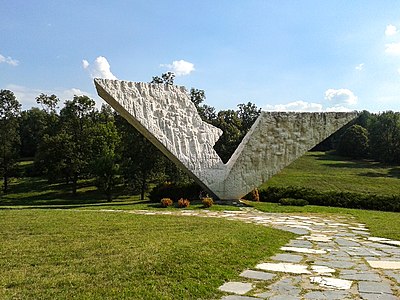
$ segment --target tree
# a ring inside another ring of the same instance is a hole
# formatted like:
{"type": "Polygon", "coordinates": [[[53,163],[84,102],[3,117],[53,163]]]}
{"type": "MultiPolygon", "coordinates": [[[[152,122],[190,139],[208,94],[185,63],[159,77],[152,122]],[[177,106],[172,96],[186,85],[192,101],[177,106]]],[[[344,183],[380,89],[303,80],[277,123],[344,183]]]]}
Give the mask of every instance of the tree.
{"type": "Polygon", "coordinates": [[[65,102],[65,106],[60,113],[61,125],[65,133],[70,134],[73,141],[71,145],[73,156],[70,163],[70,171],[72,174],[72,191],[75,196],[77,188],[77,182],[80,176],[88,172],[89,163],[92,158],[92,154],[93,130],[95,114],[95,101],[86,96],[74,96],[73,100],[65,102]]]}
{"type": "Polygon", "coordinates": [[[197,109],[202,103],[203,103],[206,98],[205,93],[205,91],[203,90],[192,88],[190,90],[190,99],[195,105],[197,109]]]}
{"type": "Polygon", "coordinates": [[[211,124],[214,122],[217,116],[215,108],[211,106],[204,104],[202,104],[206,98],[204,90],[197,89],[193,88],[191,88],[190,93],[190,99],[195,105],[200,116],[202,120],[211,124]]]}
{"type": "Polygon", "coordinates": [[[353,125],[346,130],[342,136],[339,142],[338,148],[337,150],[339,154],[353,158],[363,158],[367,157],[369,150],[369,144],[368,131],[363,127],[359,125],[353,125]]]}
{"type": "Polygon", "coordinates": [[[18,131],[18,124],[19,126],[18,118],[20,114],[21,105],[16,98],[13,92],[9,90],[0,90],[0,175],[3,179],[3,192],[8,193],[8,183],[16,164],[16,159],[19,153],[19,145],[20,141],[18,131]]]}
{"type": "Polygon", "coordinates": [[[80,177],[89,173],[89,164],[93,157],[92,149],[93,137],[93,130],[95,115],[95,101],[86,96],[74,96],[73,100],[66,101],[64,107],[60,112],[59,128],[55,134],[46,134],[43,139],[43,143],[39,147],[39,152],[35,161],[35,166],[39,169],[43,169],[47,174],[49,180],[53,180],[63,178],[68,182],[72,182],[72,192],[75,196],[77,189],[77,182],[80,177]]]}
{"type": "Polygon", "coordinates": [[[370,126],[370,137],[371,153],[374,158],[380,161],[388,163],[400,163],[400,113],[396,113],[391,111],[387,111],[378,115],[374,118],[372,118],[370,126]]]}
{"type": "Polygon", "coordinates": [[[237,113],[239,118],[241,119],[241,130],[243,137],[245,136],[261,113],[261,107],[259,110],[256,105],[251,103],[251,102],[246,103],[248,104],[239,104],[237,113]]]}
{"type": "Polygon", "coordinates": [[[34,157],[37,151],[39,145],[46,131],[48,124],[48,116],[46,112],[37,108],[32,108],[26,111],[22,111],[19,124],[21,145],[21,149],[20,153],[22,157],[34,157]]]}
{"type": "Polygon", "coordinates": [[[223,134],[214,147],[223,162],[227,162],[239,145],[246,134],[260,114],[262,109],[258,109],[256,105],[249,102],[246,104],[238,104],[238,111],[228,110],[218,112],[218,115],[212,123],[213,125],[223,130],[223,134]]]}
{"type": "Polygon", "coordinates": [[[36,98],[36,102],[41,105],[43,110],[45,110],[48,114],[53,113],[55,113],[57,108],[58,108],[59,99],[57,96],[53,94],[49,96],[43,93],[42,93],[37,97],[36,98]]]}
{"type": "Polygon", "coordinates": [[[216,119],[213,123],[218,128],[222,129],[223,133],[222,135],[215,145],[214,148],[225,164],[232,155],[241,141],[242,135],[241,129],[242,125],[241,119],[239,117],[237,112],[233,110],[218,111],[218,115],[216,119]]]}
{"type": "Polygon", "coordinates": [[[96,178],[95,184],[100,190],[104,192],[109,202],[112,200],[112,196],[118,183],[120,166],[118,162],[119,158],[118,151],[120,143],[120,137],[117,130],[112,112],[107,106],[103,106],[101,111],[98,115],[98,119],[93,129],[93,143],[92,145],[93,159],[91,163],[91,169],[92,173],[96,178]]]}
{"type": "Polygon", "coordinates": [[[151,83],[161,84],[165,84],[172,85],[174,84],[175,74],[172,72],[162,73],[161,77],[157,76],[152,77],[152,79],[151,83]]]}
{"type": "Polygon", "coordinates": [[[66,131],[62,130],[62,131],[52,136],[48,134],[44,135],[40,144],[39,145],[37,153],[35,157],[35,169],[46,176],[50,182],[54,182],[62,178],[68,184],[73,176],[74,174],[74,162],[75,158],[74,153],[74,143],[73,136],[66,131]]]}
{"type": "Polygon", "coordinates": [[[121,138],[121,156],[123,159],[121,169],[124,180],[127,186],[131,188],[133,192],[139,192],[142,200],[143,199],[148,188],[149,183],[164,177],[164,158],[160,151],[153,145],[129,123],[119,115],[116,115],[116,122],[121,138]]]}

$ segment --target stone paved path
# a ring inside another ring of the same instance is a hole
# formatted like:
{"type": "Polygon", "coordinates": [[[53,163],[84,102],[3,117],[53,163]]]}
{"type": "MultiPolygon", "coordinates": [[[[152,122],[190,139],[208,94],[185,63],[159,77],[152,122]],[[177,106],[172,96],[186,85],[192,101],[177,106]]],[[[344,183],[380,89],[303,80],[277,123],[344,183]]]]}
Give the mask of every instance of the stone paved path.
{"type": "Polygon", "coordinates": [[[350,216],[337,215],[330,217],[326,217],[271,213],[264,213],[251,208],[243,208],[239,211],[229,211],[219,212],[203,210],[199,211],[182,210],[177,212],[165,211],[154,211],[136,210],[129,213],[152,215],[163,214],[222,218],[259,224],[295,233],[300,235],[281,248],[282,253],[277,254],[266,261],[261,262],[249,270],[245,270],[237,276],[241,280],[224,283],[219,289],[225,292],[224,300],[236,300],[269,299],[273,300],[310,299],[400,299],[400,241],[389,240],[377,237],[370,237],[369,232],[365,225],[358,223],[350,216]]]}

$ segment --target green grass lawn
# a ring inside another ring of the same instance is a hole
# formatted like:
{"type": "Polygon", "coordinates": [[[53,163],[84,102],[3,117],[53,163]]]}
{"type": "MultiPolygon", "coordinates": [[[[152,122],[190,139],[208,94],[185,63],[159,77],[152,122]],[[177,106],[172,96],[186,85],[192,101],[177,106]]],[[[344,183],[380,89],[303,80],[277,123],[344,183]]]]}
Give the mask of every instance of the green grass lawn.
{"type": "Polygon", "coordinates": [[[240,222],[209,218],[165,216],[146,216],[123,213],[92,211],[33,209],[0,209],[0,299],[175,299],[215,299],[223,295],[217,289],[224,281],[235,278],[243,270],[250,267],[273,254],[294,235],[273,229],[240,222]]]}
{"type": "Polygon", "coordinates": [[[400,194],[400,166],[389,166],[378,162],[363,160],[349,160],[342,157],[323,152],[309,152],[284,169],[278,174],[273,177],[258,189],[262,189],[271,186],[298,186],[310,188],[320,191],[341,191],[363,193],[369,193],[387,195],[400,194]]]}
{"type": "MultiPolygon", "coordinates": [[[[294,235],[261,226],[220,219],[170,216],[148,216],[129,214],[126,210],[141,209],[160,209],[159,204],[139,200],[138,196],[130,196],[122,193],[110,204],[94,186],[91,180],[80,181],[77,198],[72,196],[69,187],[63,184],[48,184],[46,180],[38,178],[23,178],[14,181],[10,186],[10,194],[0,196],[0,299],[114,299],[118,298],[143,299],[215,299],[223,295],[216,289],[225,281],[237,278],[237,274],[273,254],[294,235]],[[98,209],[113,209],[124,212],[103,212],[98,209]]],[[[388,166],[368,161],[350,161],[334,155],[316,152],[305,155],[262,186],[303,186],[322,191],[337,191],[364,192],[389,195],[400,193],[400,167],[388,166]]],[[[292,207],[269,203],[248,203],[261,211],[312,214],[349,214],[368,226],[372,235],[400,240],[400,213],[395,213],[316,206],[292,207]]],[[[213,205],[212,210],[237,210],[236,206],[224,205],[213,205]]],[[[202,204],[195,200],[188,209],[202,209],[202,204]]],[[[178,209],[174,207],[165,210],[178,209]]]]}

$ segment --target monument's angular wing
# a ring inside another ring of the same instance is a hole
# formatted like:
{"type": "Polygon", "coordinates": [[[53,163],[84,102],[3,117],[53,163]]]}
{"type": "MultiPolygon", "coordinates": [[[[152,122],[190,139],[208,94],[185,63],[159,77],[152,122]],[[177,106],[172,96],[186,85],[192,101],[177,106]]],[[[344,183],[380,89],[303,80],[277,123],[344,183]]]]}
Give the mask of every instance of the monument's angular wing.
{"type": "Polygon", "coordinates": [[[292,162],[301,156],[306,152],[321,142],[356,117],[356,113],[331,112],[321,113],[270,112],[262,112],[230,159],[227,164],[226,176],[224,181],[211,186],[212,190],[228,199],[235,199],[242,196],[244,191],[249,191],[259,186],[292,162]]]}
{"type": "Polygon", "coordinates": [[[104,79],[94,79],[95,84],[98,94],[171,160],[185,171],[205,189],[212,193],[208,186],[216,180],[209,174],[210,170],[226,169],[213,147],[223,131],[203,121],[202,121],[195,106],[191,101],[185,88],[171,85],[129,82],[125,81],[104,79]]]}
{"type": "Polygon", "coordinates": [[[189,98],[188,94],[184,88],[171,85],[144,83],[137,83],[124,81],[103,79],[95,79],[95,83],[99,96],[105,100],[140,132],[170,159],[185,171],[205,189],[215,196],[221,199],[238,199],[267,180],[286,166],[356,117],[357,113],[300,113],[262,112],[227,164],[223,164],[213,147],[222,133],[221,130],[201,120],[196,108],[189,98]]]}

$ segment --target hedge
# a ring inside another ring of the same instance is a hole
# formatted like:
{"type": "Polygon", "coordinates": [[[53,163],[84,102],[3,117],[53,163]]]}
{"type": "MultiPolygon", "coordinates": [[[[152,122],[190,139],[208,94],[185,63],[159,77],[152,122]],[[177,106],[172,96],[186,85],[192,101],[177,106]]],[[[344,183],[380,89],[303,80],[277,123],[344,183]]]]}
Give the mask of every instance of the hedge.
{"type": "Polygon", "coordinates": [[[390,196],[382,195],[332,191],[324,192],[319,191],[309,188],[290,186],[285,187],[269,187],[266,189],[259,191],[260,201],[267,202],[272,202],[279,203],[280,199],[285,198],[304,199],[311,205],[327,206],[362,209],[387,211],[400,212],[400,195],[394,195],[390,196]]]}

